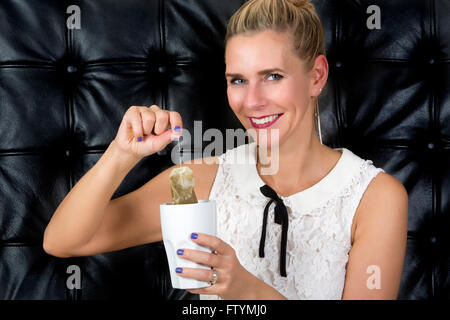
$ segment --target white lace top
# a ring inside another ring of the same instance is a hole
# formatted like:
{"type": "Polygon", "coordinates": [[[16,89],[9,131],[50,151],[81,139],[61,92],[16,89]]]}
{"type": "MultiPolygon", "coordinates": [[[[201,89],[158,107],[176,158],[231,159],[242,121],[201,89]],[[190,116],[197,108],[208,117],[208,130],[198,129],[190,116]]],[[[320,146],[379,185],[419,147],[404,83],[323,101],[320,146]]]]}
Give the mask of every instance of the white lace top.
{"type": "MultiPolygon", "coordinates": [[[[216,200],[217,210],[217,236],[233,247],[242,266],[251,273],[277,290],[288,299],[341,299],[344,287],[348,254],[351,248],[351,231],[353,218],[361,198],[371,180],[384,169],[375,167],[371,160],[364,160],[345,148],[336,148],[343,153],[334,168],[321,180],[310,188],[287,197],[280,196],[287,208],[289,217],[286,256],[286,267],[287,277],[282,277],[279,270],[281,225],[274,223],[274,211],[275,203],[271,204],[268,214],[264,258],[259,258],[259,248],[264,208],[270,199],[264,196],[259,188],[265,184],[260,177],[256,168],[256,143],[252,142],[227,151],[219,157],[219,166],[209,198],[216,200]]],[[[202,295],[199,299],[220,299],[219,295],[202,295]]]]}

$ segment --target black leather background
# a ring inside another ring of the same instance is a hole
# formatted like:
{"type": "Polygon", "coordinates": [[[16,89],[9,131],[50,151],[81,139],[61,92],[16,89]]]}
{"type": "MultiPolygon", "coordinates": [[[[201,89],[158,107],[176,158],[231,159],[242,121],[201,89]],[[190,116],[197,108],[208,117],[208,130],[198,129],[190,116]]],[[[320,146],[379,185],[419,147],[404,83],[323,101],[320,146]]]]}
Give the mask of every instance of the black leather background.
{"type": "MultiPolygon", "coordinates": [[[[241,127],[227,103],[224,74],[223,41],[227,20],[244,0],[97,0],[93,1],[1,0],[0,9],[0,299],[197,299],[196,295],[171,288],[163,244],[155,243],[88,257],[61,259],[46,254],[42,248],[43,232],[54,211],[77,181],[95,164],[115,135],[124,113],[130,105],[156,105],[182,113],[185,128],[192,132],[194,120],[202,120],[203,130],[214,128],[222,130],[241,127]],[[74,4],[81,8],[81,30],[71,30],[66,27],[67,7],[74,4]],[[82,272],[82,289],[68,289],[66,285],[69,265],[78,265],[82,272]]],[[[450,0],[315,0],[315,4],[325,29],[326,52],[330,67],[329,81],[319,100],[324,143],[332,147],[345,146],[363,158],[369,159],[403,182],[409,193],[408,245],[399,299],[449,298],[450,130],[450,18],[450,0]],[[366,27],[367,7],[374,4],[381,8],[381,30],[370,30],[366,27]]],[[[170,151],[144,158],[129,174],[114,194],[114,198],[134,190],[171,164],[170,151]]]]}

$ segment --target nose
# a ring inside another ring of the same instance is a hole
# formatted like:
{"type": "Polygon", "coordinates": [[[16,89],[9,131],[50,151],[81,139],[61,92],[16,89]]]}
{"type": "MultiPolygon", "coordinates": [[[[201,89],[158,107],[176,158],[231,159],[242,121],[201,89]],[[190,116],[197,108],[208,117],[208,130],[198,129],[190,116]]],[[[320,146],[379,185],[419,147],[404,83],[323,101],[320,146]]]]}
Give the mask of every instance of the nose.
{"type": "Polygon", "coordinates": [[[256,83],[252,83],[254,84],[249,84],[248,87],[245,98],[245,107],[254,109],[255,108],[262,107],[266,104],[266,100],[264,94],[263,88],[256,83]]]}

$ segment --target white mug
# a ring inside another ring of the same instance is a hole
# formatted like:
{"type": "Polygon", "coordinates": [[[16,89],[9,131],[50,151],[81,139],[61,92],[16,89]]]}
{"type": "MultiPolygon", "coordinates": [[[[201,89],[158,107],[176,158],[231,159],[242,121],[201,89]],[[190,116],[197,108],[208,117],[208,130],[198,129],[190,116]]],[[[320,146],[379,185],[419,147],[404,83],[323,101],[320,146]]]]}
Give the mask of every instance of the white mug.
{"type": "Polygon", "coordinates": [[[196,244],[191,238],[191,233],[203,233],[216,236],[216,204],[214,200],[198,200],[198,203],[190,204],[181,204],[175,205],[171,203],[160,204],[160,212],[162,233],[163,241],[169,265],[172,287],[179,289],[190,289],[207,287],[211,285],[209,282],[201,281],[181,276],[175,272],[177,267],[182,267],[210,269],[209,266],[199,264],[183,258],[177,255],[177,250],[182,248],[198,250],[212,253],[212,249],[196,244]]]}

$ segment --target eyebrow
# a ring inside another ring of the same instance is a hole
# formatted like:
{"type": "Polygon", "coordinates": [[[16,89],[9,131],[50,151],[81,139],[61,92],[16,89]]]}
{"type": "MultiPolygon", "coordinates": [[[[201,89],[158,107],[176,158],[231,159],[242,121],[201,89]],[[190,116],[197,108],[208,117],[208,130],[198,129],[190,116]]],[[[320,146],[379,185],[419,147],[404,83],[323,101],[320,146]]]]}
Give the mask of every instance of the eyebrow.
{"type": "MultiPolygon", "coordinates": [[[[259,75],[263,75],[275,72],[284,72],[282,69],[278,68],[272,68],[268,69],[262,70],[256,73],[259,75]]],[[[243,75],[238,73],[225,73],[225,75],[226,77],[241,78],[243,77],[243,75]]]]}

